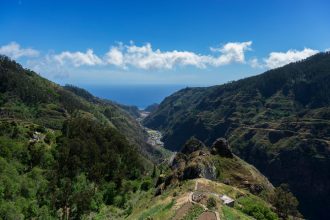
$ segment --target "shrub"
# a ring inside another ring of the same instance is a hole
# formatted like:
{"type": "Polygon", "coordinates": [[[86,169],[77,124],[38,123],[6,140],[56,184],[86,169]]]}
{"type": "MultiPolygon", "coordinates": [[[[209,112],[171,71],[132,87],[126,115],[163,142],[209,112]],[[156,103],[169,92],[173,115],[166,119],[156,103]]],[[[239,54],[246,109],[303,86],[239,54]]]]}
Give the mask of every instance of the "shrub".
{"type": "Polygon", "coordinates": [[[207,201],[207,207],[210,209],[216,207],[217,203],[215,198],[213,197],[209,197],[207,201]]]}
{"type": "Polygon", "coordinates": [[[144,181],[143,181],[140,187],[140,189],[144,191],[148,191],[152,186],[152,184],[151,180],[146,180],[144,181]]]}
{"type": "Polygon", "coordinates": [[[114,197],[114,205],[118,207],[123,208],[125,204],[126,200],[124,196],[118,195],[114,197]]]}
{"type": "Polygon", "coordinates": [[[110,182],[106,184],[103,197],[103,202],[104,200],[105,204],[110,205],[114,203],[114,198],[117,192],[116,191],[116,184],[114,182],[110,182]]]}
{"type": "Polygon", "coordinates": [[[300,214],[297,208],[299,204],[298,200],[294,196],[290,191],[288,185],[286,184],[281,184],[280,186],[275,189],[275,192],[273,204],[277,209],[278,213],[281,215],[285,218],[289,216],[289,215],[293,215],[296,216],[300,214]]]}

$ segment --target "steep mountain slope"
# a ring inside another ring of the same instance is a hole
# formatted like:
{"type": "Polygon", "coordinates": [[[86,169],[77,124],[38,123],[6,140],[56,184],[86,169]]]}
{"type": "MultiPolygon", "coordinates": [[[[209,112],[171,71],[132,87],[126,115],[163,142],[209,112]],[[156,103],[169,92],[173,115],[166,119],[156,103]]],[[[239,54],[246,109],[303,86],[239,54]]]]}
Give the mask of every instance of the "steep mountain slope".
{"type": "Polygon", "coordinates": [[[103,206],[114,206],[125,211],[130,194],[143,183],[144,179],[149,178],[147,174],[151,171],[153,164],[147,157],[157,159],[157,150],[145,143],[145,134],[139,123],[123,109],[114,103],[96,98],[84,90],[70,86],[64,88],[45,79],[33,72],[22,68],[20,65],[6,57],[0,56],[0,219],[80,219],[93,212],[98,212],[103,206]]]}
{"type": "Polygon", "coordinates": [[[151,112],[156,111],[159,105],[160,104],[155,103],[153,104],[152,104],[148,106],[144,109],[144,111],[151,112]]]}
{"type": "Polygon", "coordinates": [[[255,166],[270,179],[273,184],[288,183],[301,202],[301,209],[306,217],[313,219],[325,219],[330,217],[328,210],[330,205],[330,142],[330,53],[320,53],[300,62],[290,64],[283,67],[268,71],[263,74],[223,85],[206,88],[190,88],[184,89],[166,98],[160,105],[157,110],[148,116],[144,122],[145,126],[163,131],[165,146],[176,151],[189,137],[194,136],[208,144],[212,143],[217,137],[227,137],[235,153],[255,166]]]}
{"type": "Polygon", "coordinates": [[[72,86],[68,86],[62,87],[41,77],[32,71],[24,69],[18,64],[10,60],[6,57],[0,56],[0,116],[2,120],[8,119],[27,120],[50,129],[58,130],[62,128],[63,121],[76,114],[81,111],[90,113],[102,123],[107,124],[114,127],[128,139],[130,143],[138,146],[142,153],[152,159],[158,160],[162,154],[146,143],[147,134],[143,130],[139,124],[131,114],[137,114],[131,107],[116,104],[110,101],[100,99],[95,97],[85,90],[72,86]]]}

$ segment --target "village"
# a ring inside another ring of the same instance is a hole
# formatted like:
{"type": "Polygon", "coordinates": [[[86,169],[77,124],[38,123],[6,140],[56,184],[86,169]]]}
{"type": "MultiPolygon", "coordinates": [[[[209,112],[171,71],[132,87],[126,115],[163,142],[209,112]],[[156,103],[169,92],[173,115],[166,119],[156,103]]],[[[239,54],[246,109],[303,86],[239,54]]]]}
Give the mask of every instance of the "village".
{"type": "Polygon", "coordinates": [[[145,111],[141,111],[140,114],[140,116],[137,120],[143,128],[144,130],[148,135],[147,143],[155,147],[164,147],[164,143],[161,141],[162,137],[162,135],[160,131],[155,130],[145,127],[141,124],[141,121],[148,116],[150,112],[145,111]]]}

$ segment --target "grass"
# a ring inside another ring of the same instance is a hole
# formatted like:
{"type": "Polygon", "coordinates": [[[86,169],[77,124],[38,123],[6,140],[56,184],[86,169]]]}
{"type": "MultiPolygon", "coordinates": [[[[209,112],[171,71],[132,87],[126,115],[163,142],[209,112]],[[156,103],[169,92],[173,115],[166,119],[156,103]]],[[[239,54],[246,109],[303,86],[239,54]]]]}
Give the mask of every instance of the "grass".
{"type": "Polygon", "coordinates": [[[246,214],[253,217],[258,220],[277,220],[278,218],[276,214],[272,211],[267,203],[259,199],[260,200],[255,199],[255,196],[250,195],[252,196],[247,196],[239,198],[237,201],[241,206],[237,208],[246,214]]]}
{"type": "Polygon", "coordinates": [[[230,180],[230,184],[236,186],[240,186],[242,181],[242,179],[247,180],[251,183],[261,184],[267,190],[265,191],[269,191],[273,190],[269,187],[267,179],[254,167],[237,157],[233,158],[234,159],[215,156],[214,155],[213,160],[213,161],[218,172],[219,172],[217,178],[221,181],[226,180],[230,180]]]}
{"type": "Polygon", "coordinates": [[[183,220],[193,220],[198,218],[204,211],[204,210],[201,206],[197,205],[194,204],[193,206],[184,217],[183,220]]]}
{"type": "Polygon", "coordinates": [[[253,218],[246,215],[240,211],[230,207],[226,206],[222,206],[222,208],[221,208],[224,215],[224,220],[252,220],[253,218]]]}
{"type": "MultiPolygon", "coordinates": [[[[146,219],[150,217],[155,220],[157,219],[162,220],[167,219],[171,219],[175,214],[180,205],[175,205],[189,192],[193,191],[195,180],[188,180],[182,182],[180,185],[169,187],[162,195],[155,197],[152,190],[145,192],[141,192],[132,197],[131,203],[134,204],[132,214],[128,216],[128,219],[146,219]],[[172,197],[175,191],[176,196],[172,197]]],[[[236,204],[233,208],[225,206],[219,204],[217,207],[221,215],[221,219],[230,220],[238,219],[247,220],[254,219],[248,215],[252,215],[251,209],[255,209],[250,205],[257,204],[257,211],[260,211],[264,215],[272,214],[269,209],[270,205],[259,197],[252,195],[248,191],[231,186],[225,184],[204,179],[200,179],[199,182],[208,187],[210,191],[219,194],[225,194],[236,200],[236,204]],[[244,211],[250,212],[245,214],[244,211]],[[246,211],[242,209],[246,207],[246,211]]],[[[196,219],[203,213],[204,209],[198,205],[194,205],[186,214],[183,219],[188,220],[196,219]]],[[[268,220],[273,218],[264,218],[268,220]]],[[[261,219],[256,217],[255,217],[255,219],[261,219]]]]}
{"type": "MultiPolygon", "coordinates": [[[[175,203],[175,202],[172,198],[171,202],[170,202],[164,206],[164,204],[160,204],[155,206],[148,210],[142,213],[138,219],[141,220],[147,219],[148,217],[152,217],[157,215],[158,216],[166,216],[167,211],[168,211],[172,208],[175,203]]],[[[158,219],[163,219],[161,218],[160,218],[158,219]]]]}

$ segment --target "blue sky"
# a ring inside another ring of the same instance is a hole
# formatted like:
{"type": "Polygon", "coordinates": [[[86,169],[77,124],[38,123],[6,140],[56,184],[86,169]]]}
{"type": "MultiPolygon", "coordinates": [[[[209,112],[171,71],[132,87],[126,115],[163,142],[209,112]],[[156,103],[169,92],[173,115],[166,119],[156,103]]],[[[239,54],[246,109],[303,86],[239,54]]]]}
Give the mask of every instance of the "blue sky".
{"type": "Polygon", "coordinates": [[[34,70],[44,76],[61,84],[70,83],[81,85],[146,84],[213,85],[249,76],[304,58],[320,51],[324,51],[330,48],[330,2],[325,0],[276,0],[272,1],[262,0],[240,0],[203,0],[129,1],[125,0],[109,1],[30,0],[0,0],[0,52],[14,58],[24,66],[34,70]]]}

